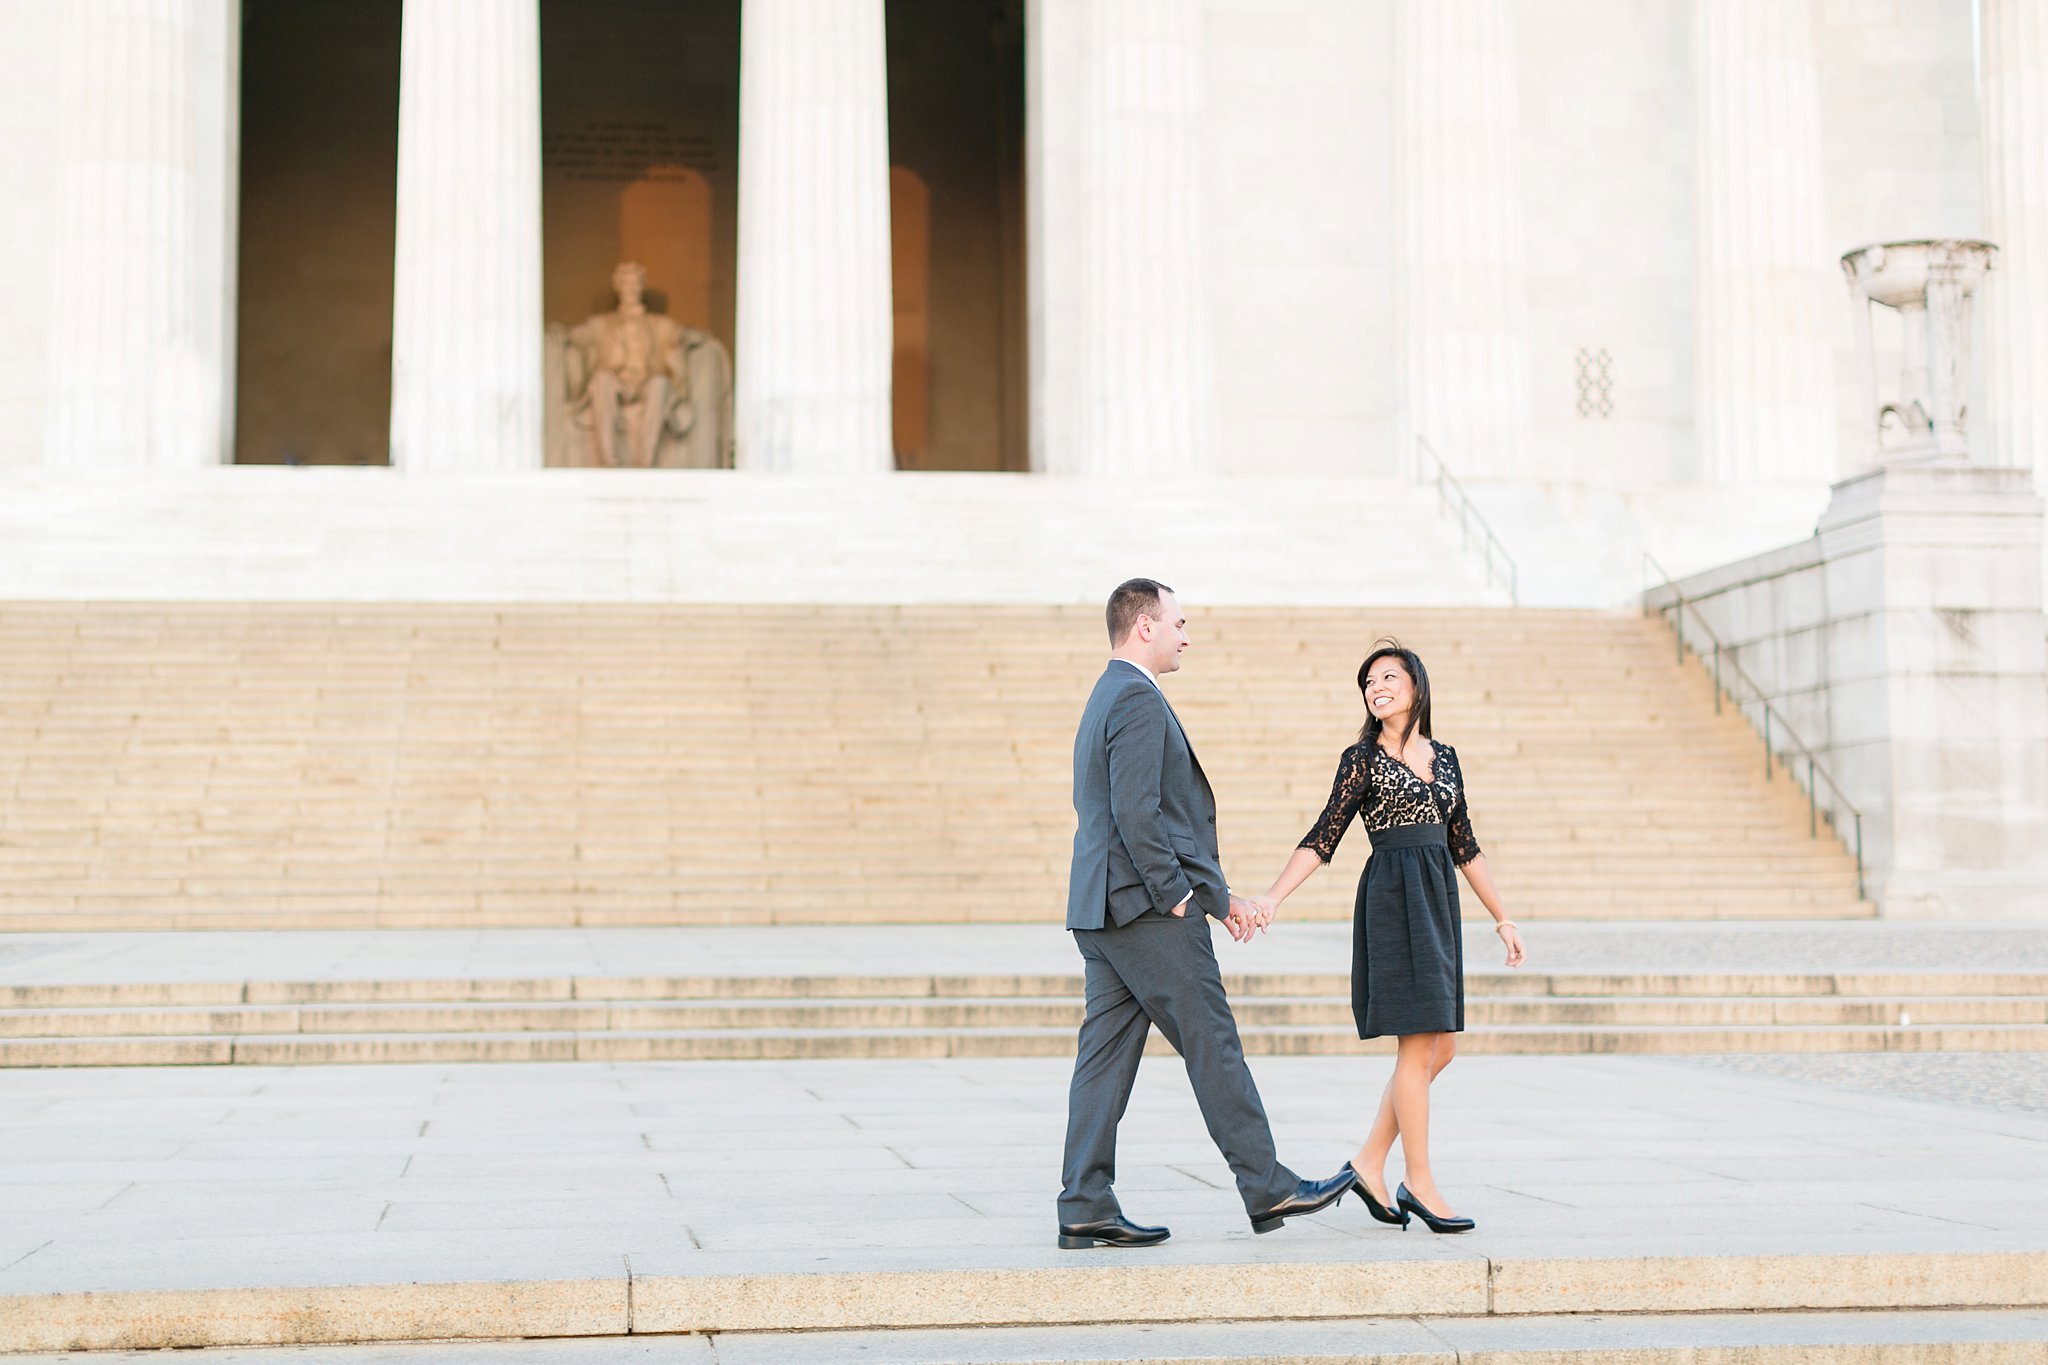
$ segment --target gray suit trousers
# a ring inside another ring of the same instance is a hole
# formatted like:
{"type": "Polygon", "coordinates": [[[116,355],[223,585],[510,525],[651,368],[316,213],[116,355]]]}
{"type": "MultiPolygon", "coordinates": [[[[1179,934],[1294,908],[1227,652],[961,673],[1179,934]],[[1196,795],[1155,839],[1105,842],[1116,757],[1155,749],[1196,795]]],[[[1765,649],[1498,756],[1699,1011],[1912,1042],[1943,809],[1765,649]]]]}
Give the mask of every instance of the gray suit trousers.
{"type": "Polygon", "coordinates": [[[1222,985],[1208,918],[1192,911],[1183,918],[1149,913],[1121,927],[1072,931],[1085,963],[1086,1009],[1071,1086],[1059,1214],[1061,1223],[1075,1224],[1118,1217],[1120,1209],[1114,1194],[1116,1135],[1152,1024],[1182,1056],[1208,1131],[1234,1173],[1247,1213],[1258,1215],[1295,1192],[1299,1177],[1279,1163],[1265,1111],[1245,1061],[1238,1031],[1222,985]]]}

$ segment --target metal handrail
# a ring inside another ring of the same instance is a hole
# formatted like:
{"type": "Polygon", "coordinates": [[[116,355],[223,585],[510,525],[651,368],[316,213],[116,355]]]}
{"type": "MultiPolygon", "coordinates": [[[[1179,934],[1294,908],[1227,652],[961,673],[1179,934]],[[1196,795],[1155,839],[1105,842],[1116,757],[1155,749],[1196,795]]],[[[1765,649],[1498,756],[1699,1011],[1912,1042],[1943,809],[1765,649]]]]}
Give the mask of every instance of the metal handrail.
{"type": "MultiPolygon", "coordinates": [[[[1838,830],[1837,806],[1853,820],[1858,898],[1866,898],[1866,880],[1861,813],[1811,747],[1804,742],[1762,688],[1735,657],[1735,651],[1721,640],[1695,602],[1678,589],[1676,580],[1647,550],[1643,556],[1645,567],[1663,579],[1659,587],[1644,586],[1643,613],[1647,617],[1654,607],[1661,618],[1668,612],[1676,639],[1678,661],[1683,664],[1688,645],[1684,617],[1690,612],[1700,631],[1712,644],[1711,664],[1716,714],[1722,712],[1724,695],[1741,707],[1755,704],[1761,711],[1766,780],[1772,779],[1774,764],[1784,763],[1773,744],[1774,729],[1806,764],[1810,837],[1819,838],[1818,781],[1825,781],[1835,797],[1827,816],[1831,829],[1838,830]],[[1723,683],[1724,668],[1749,689],[1753,700],[1742,701],[1723,683]],[[1652,602],[1654,594],[1668,593],[1670,601],[1652,602]]],[[[1696,645],[1690,647],[1706,663],[1707,655],[1696,645]]],[[[1796,764],[1784,764],[1796,776],[1796,764]]]]}
{"type": "Polygon", "coordinates": [[[1475,526],[1480,536],[1489,587],[1495,580],[1495,556],[1501,561],[1511,605],[1519,605],[1518,566],[1468,494],[1449,470],[1447,464],[1424,437],[1417,435],[1417,447],[1435,467],[1432,480],[1427,467],[1423,470],[1425,479],[1436,483],[1440,508],[1447,511],[1455,509],[1458,515],[1462,546],[1469,551],[1475,526]]]}

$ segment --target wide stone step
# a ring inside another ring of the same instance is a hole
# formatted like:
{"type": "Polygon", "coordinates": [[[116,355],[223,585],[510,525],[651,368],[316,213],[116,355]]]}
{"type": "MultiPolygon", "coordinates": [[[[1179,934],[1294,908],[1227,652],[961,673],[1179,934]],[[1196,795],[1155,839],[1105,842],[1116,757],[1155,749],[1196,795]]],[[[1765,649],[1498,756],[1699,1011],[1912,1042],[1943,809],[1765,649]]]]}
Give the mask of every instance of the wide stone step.
{"type": "MultiPolygon", "coordinates": [[[[940,1000],[973,1002],[1021,998],[1080,998],[1083,986],[1079,973],[977,973],[948,975],[695,975],[413,978],[401,976],[361,979],[0,984],[0,1010],[73,1010],[178,1007],[576,1002],[818,1002],[940,1000]]],[[[1728,997],[1742,1000],[1895,997],[1907,1003],[1947,997],[2048,997],[2048,972],[1937,971],[1777,972],[1706,971],[1685,973],[1617,971],[1533,972],[1493,970],[1469,971],[1464,985],[1473,1002],[1661,997],[1672,1001],[1728,997]]],[[[1222,978],[1233,999],[1349,998],[1350,978],[1346,972],[1228,973],[1222,978]]]]}
{"type": "Polygon", "coordinates": [[[1574,1361],[1771,1362],[2037,1362],[2041,1309],[2048,1306],[2048,1254],[2043,1251],[1615,1257],[1493,1256],[1451,1252],[1388,1260],[1292,1261],[1276,1265],[1145,1263],[1120,1252],[1073,1253],[1058,1265],[703,1275],[631,1273],[584,1280],[276,1286],[22,1295],[0,1298],[1,1352],[699,1334],[745,1345],[745,1333],[834,1333],[829,1339],[782,1335],[731,1358],[780,1365],[893,1359],[928,1364],[1117,1360],[1121,1362],[1343,1361],[1516,1362],[1493,1349],[1525,1350],[1529,1365],[1574,1361]],[[1243,1341],[1277,1344],[1283,1332],[1334,1331],[1366,1311],[1425,1329],[1405,1335],[1361,1325],[1346,1354],[1207,1353],[1140,1325],[1183,1331],[1188,1324],[1231,1325],[1243,1341]],[[1081,1355],[1007,1351],[999,1329],[1087,1326],[1094,1344],[1081,1355]],[[873,1354],[857,1348],[909,1341],[847,1334],[975,1329],[973,1337],[927,1338],[930,1354],[873,1354]],[[1757,1355],[1756,1347],[1834,1354],[1757,1355]],[[1684,1323],[1647,1321],[1650,1314],[1688,1314],[1684,1323]],[[1944,1309],[1942,1317],[1908,1318],[1913,1309],[1944,1309]],[[1953,1355],[1911,1354],[1954,1344],[1953,1355]],[[1686,1354],[1637,1355],[1638,1347],[1686,1354]],[[1743,1314],[1717,1323],[1706,1314],[1743,1314]]]}
{"type": "MultiPolygon", "coordinates": [[[[419,894],[577,898],[703,895],[723,888],[699,886],[686,872],[595,866],[585,871],[526,876],[498,871],[466,875],[454,870],[422,868],[418,874],[318,887],[302,876],[185,878],[174,874],[127,878],[96,873],[45,877],[37,895],[95,900],[182,901],[201,908],[210,902],[312,894],[372,901],[419,894]]],[[[1489,861],[1496,876],[1517,878],[1517,904],[1581,898],[1642,903],[1670,891],[1684,891],[1721,900],[1813,897],[1833,900],[1854,895],[1854,873],[1799,864],[1781,865],[1767,859],[1738,873],[1717,874],[1709,867],[1663,869],[1659,875],[1627,878],[1618,863],[1603,873],[1600,864],[1561,859],[1553,872],[1536,872],[1509,860],[1489,861]]],[[[968,887],[996,887],[1013,878],[1029,878],[1032,890],[1062,890],[1067,869],[1014,861],[955,876],[856,859],[850,855],[836,885],[863,894],[963,898],[968,887]]],[[[835,886],[831,874],[814,872],[733,876],[730,889],[794,895],[827,892],[835,886]]],[[[700,868],[713,882],[729,880],[700,868]]]]}
{"type": "MultiPolygon", "coordinates": [[[[992,1000],[870,997],[840,1001],[809,999],[725,1001],[632,1000],[534,1003],[337,1004],[180,1008],[0,1009],[0,1038],[77,1038],[208,1035],[570,1032],[575,1033],[758,1030],[936,1030],[1075,1029],[1082,1020],[1082,1003],[1069,993],[1060,997],[1009,997],[992,1000]]],[[[1468,1002],[1467,1025],[1478,1033],[1535,1026],[1579,1025],[1607,1029],[1878,1026],[2048,1025],[2048,994],[2031,996],[1821,997],[1772,999],[1651,997],[1612,999],[1482,997],[1468,1002]]],[[[1354,1021],[1348,995],[1273,998],[1241,995],[1232,1000],[1235,1017],[1244,1028],[1348,1030],[1354,1021]]]]}
{"type": "MultiPolygon", "coordinates": [[[[1076,1033],[1072,1026],[1019,1027],[884,1028],[870,1027],[655,1030],[188,1035],[0,1038],[0,1067],[245,1065],[270,1066],[413,1063],[692,1060],[840,1060],[1071,1056],[1076,1033]]],[[[2037,1025],[1871,1026],[1786,1025],[1618,1027],[1526,1024],[1475,1029],[1459,1036],[1460,1051],[1477,1056],[1690,1055],[1729,1053],[2048,1052],[2048,1029],[2037,1025]]],[[[1342,1027],[1294,1027],[1246,1024],[1239,1030],[1248,1056],[1310,1056],[1392,1052],[1391,1038],[1362,1042],[1342,1027]]],[[[1151,1055],[1171,1055],[1171,1047],[1156,1033],[1147,1045],[1151,1055]]]]}
{"type": "MultiPolygon", "coordinates": [[[[1341,1318],[1308,1322],[1214,1322],[1135,1326],[1107,1324],[785,1334],[727,1333],[717,1337],[718,1365],[967,1365],[1269,1365],[1569,1365],[1708,1365],[2039,1365],[2048,1338],[2048,1313],[2032,1309],[1815,1312],[1811,1313],[1659,1314],[1446,1318],[1341,1318]]],[[[450,1354],[449,1365],[496,1365],[490,1347],[475,1354],[450,1354]]],[[[333,1365],[355,1365],[344,1352],[333,1365]]]]}
{"type": "MultiPolygon", "coordinates": [[[[770,607],[74,603],[12,607],[0,623],[0,850],[0,930],[162,928],[1040,921],[1058,917],[1071,841],[1070,750],[1075,711],[1102,659],[1095,613],[1069,608],[770,607]]],[[[1833,831],[1809,838],[1807,801],[1732,708],[1718,712],[1702,670],[1681,662],[1663,626],[1626,613],[1354,609],[1302,608],[1205,611],[1200,660],[1169,689],[1220,793],[1227,853],[1279,863],[1320,809],[1336,754],[1357,730],[1357,645],[1389,630],[1411,639],[1431,661],[1441,726],[1465,754],[1479,834],[1511,903],[1541,917],[1862,918],[1852,861],[1833,831]],[[1532,699],[1526,682],[1565,656],[1599,661],[1563,699],[1532,699]]],[[[1301,918],[1348,916],[1348,887],[1317,887],[1301,918]]],[[[1341,876],[1353,879],[1367,841],[1354,832],[1341,876]]]]}
{"type": "MultiPolygon", "coordinates": [[[[994,905],[963,911],[955,900],[922,905],[895,900],[823,908],[808,899],[789,904],[695,907],[661,903],[543,900],[537,903],[463,898],[459,904],[377,906],[337,899],[310,898],[304,902],[264,900],[225,908],[216,903],[200,908],[154,903],[145,917],[135,905],[44,906],[32,912],[10,913],[0,907],[0,933],[128,929],[144,923],[158,929],[410,929],[593,926],[848,925],[1019,923],[1058,924],[1058,913],[1045,910],[1049,898],[1026,910],[994,905]]],[[[1579,900],[1549,908],[1552,917],[1605,922],[1662,919],[1795,921],[1869,919],[1877,913],[1869,903],[1844,900],[1762,900],[1739,898],[1718,903],[1662,896],[1656,900],[1607,903],[1579,900]]],[[[1351,918],[1348,905],[1294,911],[1294,919],[1330,923],[1351,918]]]]}
{"type": "MultiPolygon", "coordinates": [[[[724,1365],[1010,1365],[1316,1365],[1571,1365],[1693,1365],[1724,1361],[1761,1365],[2038,1365],[2048,1332],[2048,1313],[2030,1309],[1930,1310],[1457,1318],[1346,1317],[1306,1322],[1220,1322],[717,1334],[716,1361],[724,1365]]],[[[318,1365],[392,1365],[393,1360],[432,1360],[433,1365],[569,1365],[655,1358],[671,1343],[642,1335],[434,1343],[394,1357],[392,1344],[323,1347],[318,1365]]],[[[232,1365],[306,1365],[305,1347],[236,1348],[232,1365]]],[[[16,1356],[22,1365],[76,1365],[74,1356],[16,1356]]],[[[674,1359],[712,1360],[708,1345],[700,1356],[686,1347],[674,1359]]],[[[191,1365],[208,1365],[217,1357],[202,1354],[191,1365]]]]}

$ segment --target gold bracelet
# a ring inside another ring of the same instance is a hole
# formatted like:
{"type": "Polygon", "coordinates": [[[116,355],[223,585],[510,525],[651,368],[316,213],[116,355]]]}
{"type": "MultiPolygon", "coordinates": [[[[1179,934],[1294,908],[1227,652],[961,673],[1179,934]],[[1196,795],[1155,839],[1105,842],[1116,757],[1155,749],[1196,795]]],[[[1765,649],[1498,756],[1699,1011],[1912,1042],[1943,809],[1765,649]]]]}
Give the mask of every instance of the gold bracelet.
{"type": "Polygon", "coordinates": [[[1496,932],[1502,928],[1514,928],[1518,927],[1514,921],[1510,920],[1500,920],[1496,922],[1496,932]]]}

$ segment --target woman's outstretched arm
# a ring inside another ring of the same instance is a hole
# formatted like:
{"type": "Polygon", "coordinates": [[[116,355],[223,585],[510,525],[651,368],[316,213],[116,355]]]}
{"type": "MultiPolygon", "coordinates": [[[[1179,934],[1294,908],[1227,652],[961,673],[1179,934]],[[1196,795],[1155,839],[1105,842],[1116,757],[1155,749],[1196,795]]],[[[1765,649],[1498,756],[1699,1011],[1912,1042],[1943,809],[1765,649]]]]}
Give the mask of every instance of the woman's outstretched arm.
{"type": "Polygon", "coordinates": [[[1295,850],[1281,872],[1264,895],[1252,898],[1252,903],[1258,910],[1256,926],[1262,929],[1270,924],[1280,904],[1324,864],[1318,851],[1303,845],[1295,850]]]}
{"type": "Polygon", "coordinates": [[[1466,882],[1495,921],[1496,929],[1507,950],[1506,965],[1518,968],[1526,955],[1517,928],[1503,906],[1483,854],[1478,854],[1459,866],[1466,882]]]}
{"type": "Polygon", "coordinates": [[[1472,890],[1495,921],[1495,927],[1506,948],[1506,965],[1519,968],[1524,959],[1524,949],[1517,928],[1505,910],[1473,830],[1462,769],[1454,749],[1445,745],[1442,757],[1450,763],[1452,782],[1457,798],[1447,821],[1446,838],[1451,855],[1472,890]]]}

